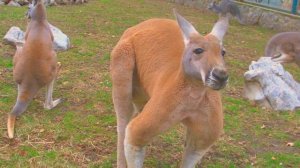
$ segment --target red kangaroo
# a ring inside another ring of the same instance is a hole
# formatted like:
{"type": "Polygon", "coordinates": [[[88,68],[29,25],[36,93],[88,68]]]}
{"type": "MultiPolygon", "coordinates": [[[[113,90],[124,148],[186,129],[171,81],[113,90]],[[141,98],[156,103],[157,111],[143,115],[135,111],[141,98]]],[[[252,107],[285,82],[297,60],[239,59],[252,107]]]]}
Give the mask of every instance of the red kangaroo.
{"type": "Polygon", "coordinates": [[[63,100],[59,99],[54,101],[52,99],[53,88],[54,82],[60,68],[60,64],[58,64],[56,58],[56,54],[53,48],[53,35],[46,19],[46,10],[42,0],[34,1],[35,5],[30,13],[31,19],[29,22],[25,35],[25,43],[23,47],[18,46],[13,60],[14,67],[13,72],[14,79],[18,85],[18,94],[15,106],[14,105],[12,112],[8,116],[8,120],[7,125],[9,138],[14,138],[14,128],[16,117],[22,114],[26,110],[28,105],[33,98],[42,87],[47,86],[46,96],[46,100],[44,106],[45,109],[52,109],[63,100]]]}
{"type": "Polygon", "coordinates": [[[165,19],[151,19],[143,22],[126,30],[112,52],[110,68],[113,85],[113,100],[117,118],[118,143],[117,160],[117,167],[142,168],[145,155],[145,146],[156,136],[178,123],[183,123],[186,127],[186,142],[181,167],[186,168],[194,167],[198,163],[209,148],[218,138],[223,130],[223,114],[220,94],[218,90],[224,88],[228,80],[228,77],[223,57],[225,53],[222,46],[222,40],[228,28],[228,17],[221,17],[208,35],[204,36],[200,35],[192,25],[185,19],[174,11],[177,21],[165,19]]]}

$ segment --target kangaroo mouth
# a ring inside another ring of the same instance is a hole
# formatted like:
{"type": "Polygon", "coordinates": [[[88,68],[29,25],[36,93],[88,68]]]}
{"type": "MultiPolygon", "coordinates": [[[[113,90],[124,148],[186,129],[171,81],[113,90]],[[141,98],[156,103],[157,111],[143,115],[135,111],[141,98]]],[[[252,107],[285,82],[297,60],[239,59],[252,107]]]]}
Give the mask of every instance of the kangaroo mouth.
{"type": "Polygon", "coordinates": [[[228,82],[228,78],[220,80],[221,79],[218,79],[210,73],[210,74],[207,78],[205,82],[205,85],[209,87],[214,90],[220,90],[224,88],[226,87],[224,86],[226,86],[228,82]]]}
{"type": "Polygon", "coordinates": [[[281,53],[272,57],[272,60],[275,59],[279,58],[283,55],[281,53]]]}
{"type": "Polygon", "coordinates": [[[281,54],[276,55],[271,58],[272,61],[279,63],[285,63],[292,62],[293,61],[292,57],[287,54],[279,53],[281,54]]]}

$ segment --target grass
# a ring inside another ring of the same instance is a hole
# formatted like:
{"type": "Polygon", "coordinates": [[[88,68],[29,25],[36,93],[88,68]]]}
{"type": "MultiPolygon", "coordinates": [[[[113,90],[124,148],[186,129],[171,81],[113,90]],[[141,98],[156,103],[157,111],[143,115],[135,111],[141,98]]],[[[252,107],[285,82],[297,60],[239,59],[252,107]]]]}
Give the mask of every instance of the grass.
{"type": "MultiPolygon", "coordinates": [[[[107,168],[116,167],[116,123],[111,96],[111,81],[109,75],[109,58],[110,52],[125,29],[147,19],[157,17],[174,19],[172,9],[177,8],[180,13],[193,23],[202,34],[209,32],[217,18],[215,14],[205,11],[197,10],[160,0],[91,0],[88,4],[68,6],[56,6],[47,8],[48,20],[69,36],[73,47],[66,52],[58,53],[58,59],[62,64],[62,69],[54,89],[54,98],[62,97],[65,101],[55,109],[49,111],[43,110],[44,90],[41,91],[17,122],[16,129],[16,138],[12,140],[7,139],[6,130],[6,121],[7,113],[11,110],[16,98],[16,86],[13,80],[12,71],[12,59],[15,49],[0,42],[0,167],[98,167],[107,168]]],[[[247,69],[252,60],[256,60],[263,55],[263,49],[268,39],[277,32],[255,26],[241,26],[235,21],[231,21],[231,26],[225,38],[225,46],[227,50],[227,55],[225,59],[230,75],[230,83],[223,92],[224,117],[225,123],[224,127],[225,133],[204,157],[201,166],[210,168],[233,167],[300,167],[300,111],[292,112],[277,112],[257,107],[241,97],[244,83],[243,74],[247,69]],[[290,142],[295,143],[292,147],[285,145],[290,142]]],[[[173,168],[179,166],[181,158],[183,146],[184,128],[180,124],[166,133],[155,138],[152,143],[148,145],[145,167],[173,168]]],[[[11,26],[19,26],[24,30],[26,26],[26,20],[24,16],[27,7],[20,8],[0,6],[0,37],[3,37],[11,26]]],[[[294,65],[286,65],[287,70],[293,74],[296,79],[300,80],[299,68],[294,65]]]]}

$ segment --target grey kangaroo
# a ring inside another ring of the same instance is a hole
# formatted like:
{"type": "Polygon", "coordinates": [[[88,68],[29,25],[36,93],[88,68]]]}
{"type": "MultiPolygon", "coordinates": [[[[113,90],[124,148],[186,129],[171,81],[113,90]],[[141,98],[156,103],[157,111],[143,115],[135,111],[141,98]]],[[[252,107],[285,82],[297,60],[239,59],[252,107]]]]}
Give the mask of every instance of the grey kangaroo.
{"type": "Polygon", "coordinates": [[[216,2],[217,1],[214,1],[208,5],[208,9],[220,15],[224,15],[223,16],[229,13],[234,17],[236,17],[238,19],[239,23],[243,24],[241,15],[240,11],[238,7],[235,3],[230,0],[222,0],[219,4],[218,6],[216,2]]]}
{"type": "Polygon", "coordinates": [[[272,57],[272,60],[276,62],[283,63],[290,63],[295,62],[300,68],[300,32],[282,32],[284,33],[279,33],[273,36],[268,42],[265,48],[265,56],[270,57],[272,57]]]}

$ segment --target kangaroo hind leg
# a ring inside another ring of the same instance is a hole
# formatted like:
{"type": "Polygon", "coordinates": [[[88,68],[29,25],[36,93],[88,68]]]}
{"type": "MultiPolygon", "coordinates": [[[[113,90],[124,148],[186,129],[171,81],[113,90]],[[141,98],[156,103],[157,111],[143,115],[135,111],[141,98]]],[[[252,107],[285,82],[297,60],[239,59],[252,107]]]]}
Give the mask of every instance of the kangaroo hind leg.
{"type": "Polygon", "coordinates": [[[126,168],[126,161],[124,153],[124,145],[125,131],[126,127],[130,120],[133,114],[134,109],[133,107],[132,100],[133,74],[135,62],[134,55],[134,50],[130,43],[120,41],[114,49],[111,54],[111,58],[110,69],[112,79],[113,87],[112,95],[113,99],[114,107],[117,117],[117,130],[118,134],[117,151],[117,168],[126,168]]]}
{"type": "Polygon", "coordinates": [[[14,129],[15,125],[16,117],[21,115],[26,110],[28,105],[32,99],[36,92],[35,90],[31,90],[31,91],[26,89],[22,89],[21,85],[18,85],[18,95],[16,103],[11,112],[11,113],[8,114],[7,126],[8,136],[9,138],[13,138],[14,136],[14,129]]]}

